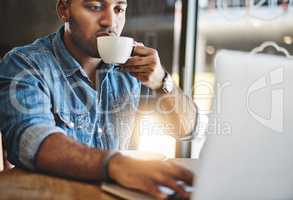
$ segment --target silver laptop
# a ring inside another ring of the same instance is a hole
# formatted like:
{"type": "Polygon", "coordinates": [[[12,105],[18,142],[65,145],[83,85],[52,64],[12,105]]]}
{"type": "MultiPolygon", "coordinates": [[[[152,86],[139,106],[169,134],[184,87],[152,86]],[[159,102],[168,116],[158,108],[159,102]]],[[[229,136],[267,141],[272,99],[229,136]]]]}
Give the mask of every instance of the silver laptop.
{"type": "MultiPolygon", "coordinates": [[[[192,168],[197,175],[197,179],[192,196],[192,200],[293,200],[293,194],[293,71],[293,60],[288,58],[266,55],[224,50],[217,54],[215,66],[216,70],[216,93],[213,110],[209,118],[209,122],[207,139],[197,162],[198,166],[192,168]]],[[[149,197],[143,196],[119,190],[111,185],[106,185],[105,190],[128,199],[149,199],[149,197]]],[[[190,164],[183,162],[188,168],[190,164]]]]}
{"type": "Polygon", "coordinates": [[[199,163],[198,179],[193,196],[193,200],[293,200],[293,60],[285,57],[223,50],[217,54],[215,63],[216,77],[216,97],[214,101],[213,113],[209,116],[209,128],[206,143],[201,151],[199,163]]]}

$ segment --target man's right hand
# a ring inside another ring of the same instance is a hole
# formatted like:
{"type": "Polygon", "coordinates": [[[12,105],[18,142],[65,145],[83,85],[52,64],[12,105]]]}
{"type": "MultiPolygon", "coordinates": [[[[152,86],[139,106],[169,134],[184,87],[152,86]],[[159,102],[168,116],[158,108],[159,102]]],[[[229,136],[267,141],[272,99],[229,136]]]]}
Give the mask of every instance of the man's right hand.
{"type": "MultiPolygon", "coordinates": [[[[102,161],[109,152],[99,151],[80,144],[61,133],[56,133],[47,137],[43,142],[36,157],[36,168],[41,171],[51,174],[83,180],[101,180],[102,172],[102,161]]],[[[159,199],[163,199],[167,197],[159,191],[159,186],[167,186],[185,198],[188,194],[184,190],[181,185],[176,184],[180,180],[191,186],[194,175],[189,171],[169,161],[150,161],[136,160],[119,154],[110,159],[108,166],[108,175],[115,181],[123,186],[133,189],[139,190],[152,195],[159,199]]]]}
{"type": "Polygon", "coordinates": [[[159,186],[166,186],[172,189],[184,198],[188,198],[189,194],[185,191],[180,184],[177,184],[177,181],[184,181],[187,185],[192,185],[193,180],[194,176],[192,172],[169,161],[146,161],[133,159],[129,157],[121,155],[117,155],[110,161],[109,166],[109,176],[115,181],[125,187],[141,191],[152,195],[158,199],[165,199],[168,197],[159,190],[159,186]]]}

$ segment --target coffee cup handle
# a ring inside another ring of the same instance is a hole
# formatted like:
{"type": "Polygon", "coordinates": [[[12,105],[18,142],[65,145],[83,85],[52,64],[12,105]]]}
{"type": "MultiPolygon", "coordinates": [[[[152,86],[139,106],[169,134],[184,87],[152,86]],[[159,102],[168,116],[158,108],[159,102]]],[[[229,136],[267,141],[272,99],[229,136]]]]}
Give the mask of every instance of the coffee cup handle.
{"type": "Polygon", "coordinates": [[[130,56],[131,57],[133,57],[135,46],[136,48],[135,41],[133,41],[132,50],[130,56]]]}

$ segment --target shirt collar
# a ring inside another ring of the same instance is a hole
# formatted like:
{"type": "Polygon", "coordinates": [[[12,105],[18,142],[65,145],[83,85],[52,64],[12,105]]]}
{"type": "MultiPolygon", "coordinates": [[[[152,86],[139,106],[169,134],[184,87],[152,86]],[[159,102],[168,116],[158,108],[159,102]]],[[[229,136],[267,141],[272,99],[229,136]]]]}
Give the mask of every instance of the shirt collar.
{"type": "Polygon", "coordinates": [[[72,75],[77,71],[81,69],[81,65],[77,62],[77,60],[73,58],[66,48],[64,42],[63,43],[64,26],[62,26],[56,34],[53,40],[53,50],[57,59],[58,62],[61,63],[61,66],[64,72],[67,77],[72,75]]]}

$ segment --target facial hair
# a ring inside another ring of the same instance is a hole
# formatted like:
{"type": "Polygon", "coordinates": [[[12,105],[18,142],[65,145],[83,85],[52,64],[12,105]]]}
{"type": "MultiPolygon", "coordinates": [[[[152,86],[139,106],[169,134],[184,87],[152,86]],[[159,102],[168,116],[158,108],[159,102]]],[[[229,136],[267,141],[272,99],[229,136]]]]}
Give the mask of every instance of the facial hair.
{"type": "Polygon", "coordinates": [[[78,48],[87,55],[91,57],[97,58],[99,57],[97,49],[97,45],[95,36],[93,36],[90,40],[86,40],[82,34],[81,35],[82,31],[77,21],[77,20],[74,19],[74,17],[70,16],[69,20],[69,24],[71,31],[71,39],[72,41],[75,45],[78,48]]]}

